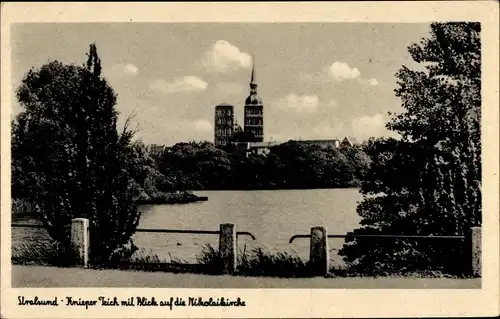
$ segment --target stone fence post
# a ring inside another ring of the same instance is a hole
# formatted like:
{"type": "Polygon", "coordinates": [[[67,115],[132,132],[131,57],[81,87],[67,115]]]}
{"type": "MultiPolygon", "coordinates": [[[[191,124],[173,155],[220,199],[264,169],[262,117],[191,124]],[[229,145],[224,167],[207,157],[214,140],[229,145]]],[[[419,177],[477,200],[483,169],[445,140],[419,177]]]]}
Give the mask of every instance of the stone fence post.
{"type": "Polygon", "coordinates": [[[311,227],[310,253],[310,268],[313,276],[323,276],[328,275],[330,267],[330,263],[329,256],[327,231],[325,227],[311,227]]]}
{"type": "Polygon", "coordinates": [[[481,277],[482,268],[482,264],[481,260],[482,256],[482,227],[471,227],[469,231],[466,233],[465,240],[465,249],[467,250],[465,253],[467,257],[466,265],[469,270],[469,274],[475,277],[481,277]]]}
{"type": "Polygon", "coordinates": [[[87,267],[89,251],[89,220],[85,218],[76,218],[72,219],[71,228],[71,244],[73,255],[75,259],[75,265],[82,267],[87,267]]]}
{"type": "Polygon", "coordinates": [[[222,270],[221,268],[222,274],[233,274],[236,268],[237,261],[237,257],[236,232],[236,228],[234,224],[228,224],[220,224],[219,252],[220,259],[222,270]]]}

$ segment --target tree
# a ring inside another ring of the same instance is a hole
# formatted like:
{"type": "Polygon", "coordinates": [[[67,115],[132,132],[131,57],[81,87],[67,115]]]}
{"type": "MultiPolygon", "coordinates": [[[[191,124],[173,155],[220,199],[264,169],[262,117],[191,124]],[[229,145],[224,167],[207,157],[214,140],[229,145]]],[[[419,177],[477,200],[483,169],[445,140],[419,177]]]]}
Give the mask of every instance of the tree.
{"type": "Polygon", "coordinates": [[[115,250],[128,242],[138,223],[139,217],[134,201],[139,194],[139,188],[127,166],[132,150],[131,141],[135,133],[127,128],[119,135],[116,128],[117,114],[115,109],[116,95],[113,90],[101,76],[101,65],[95,45],[91,44],[86,66],[65,65],[55,60],[37,70],[31,69],[25,76],[17,92],[17,99],[24,110],[17,117],[13,125],[12,149],[14,180],[14,196],[21,197],[34,203],[51,237],[65,247],[69,247],[70,233],[69,227],[72,218],[82,217],[90,219],[90,257],[97,262],[108,260],[115,250]]]}
{"type": "Polygon", "coordinates": [[[244,131],[240,132],[237,132],[233,135],[232,140],[232,142],[253,142],[255,141],[255,137],[253,133],[248,131],[244,131]]]}
{"type": "MultiPolygon", "coordinates": [[[[399,133],[402,137],[400,141],[394,139],[370,141],[367,146],[373,162],[361,189],[363,200],[357,208],[358,214],[362,217],[361,228],[354,233],[389,233],[435,235],[463,235],[470,227],[481,225],[481,153],[480,124],[481,96],[480,92],[481,74],[480,23],[432,23],[429,38],[421,40],[420,44],[413,44],[408,49],[413,59],[425,67],[425,71],[413,70],[403,66],[396,75],[399,84],[395,92],[406,112],[394,115],[387,128],[399,133]]],[[[460,244],[442,241],[430,243],[397,241],[372,241],[348,239],[341,253],[346,260],[362,271],[369,271],[375,268],[386,269],[439,269],[452,272],[463,271],[460,244]]]]}
{"type": "Polygon", "coordinates": [[[214,147],[213,143],[203,142],[198,143],[193,142],[189,143],[180,143],[168,148],[166,152],[159,158],[159,168],[166,178],[174,188],[183,190],[190,189],[222,189],[230,184],[231,174],[231,164],[227,154],[224,150],[214,147]]]}
{"type": "Polygon", "coordinates": [[[364,149],[361,145],[355,145],[353,146],[341,147],[340,150],[346,157],[349,164],[353,168],[353,173],[352,184],[360,187],[360,180],[364,179],[366,175],[371,163],[371,159],[366,153],[364,149]]]}

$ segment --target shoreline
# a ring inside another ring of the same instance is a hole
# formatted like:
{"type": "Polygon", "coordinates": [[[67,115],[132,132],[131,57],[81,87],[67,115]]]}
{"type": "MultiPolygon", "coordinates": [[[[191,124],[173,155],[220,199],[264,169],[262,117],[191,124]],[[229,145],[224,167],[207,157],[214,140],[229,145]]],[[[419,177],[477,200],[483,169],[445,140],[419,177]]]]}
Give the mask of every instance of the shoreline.
{"type": "Polygon", "coordinates": [[[138,205],[167,205],[182,204],[186,204],[205,201],[209,201],[207,196],[199,196],[192,194],[192,196],[183,197],[185,196],[185,195],[177,197],[161,198],[151,199],[141,199],[134,202],[138,205]]]}
{"type": "Polygon", "coordinates": [[[216,191],[287,191],[300,190],[304,191],[311,190],[320,190],[343,189],[359,189],[362,187],[360,186],[349,186],[347,187],[325,187],[303,188],[298,187],[282,188],[266,188],[262,187],[258,188],[220,188],[192,189],[188,190],[189,192],[193,192],[216,191]]]}

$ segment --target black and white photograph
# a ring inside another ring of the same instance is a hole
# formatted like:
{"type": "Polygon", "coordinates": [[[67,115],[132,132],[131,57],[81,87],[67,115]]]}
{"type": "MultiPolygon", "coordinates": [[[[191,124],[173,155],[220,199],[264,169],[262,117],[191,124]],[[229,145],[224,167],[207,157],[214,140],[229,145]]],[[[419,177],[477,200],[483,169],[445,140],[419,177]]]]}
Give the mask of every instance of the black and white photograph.
{"type": "MultiPolygon", "coordinates": [[[[498,35],[498,16],[491,21],[463,19],[411,21],[246,21],[133,21],[132,16],[121,21],[12,22],[4,32],[9,32],[9,59],[2,51],[2,66],[9,64],[9,72],[2,75],[2,269],[8,266],[11,289],[36,289],[39,293],[16,293],[10,306],[31,311],[93,311],[116,317],[138,307],[146,315],[148,306],[175,316],[175,309],[194,308],[236,315],[251,303],[242,293],[247,289],[294,291],[328,291],[401,290],[481,293],[486,288],[485,274],[492,276],[489,286],[498,280],[498,252],[498,224],[498,78],[485,87],[485,57],[490,57],[488,75],[498,76],[498,36],[496,54],[485,51],[485,32],[498,35]],[[123,295],[99,293],[85,297],[70,292],[40,293],[50,288],[117,288],[123,295]],[[485,169],[486,149],[490,149],[489,162],[497,163],[490,175],[485,169]],[[143,288],[166,288],[169,294],[154,292],[138,293],[143,288]],[[172,288],[193,292],[176,295],[172,288]],[[4,103],[4,93],[10,95],[8,104],[4,103]],[[485,240],[494,241],[486,251],[485,240]],[[8,186],[8,202],[3,201],[8,186]]],[[[217,4],[204,3],[198,7],[213,16],[217,4]]],[[[263,4],[245,3],[245,7],[264,12],[263,4]]],[[[490,2],[489,11],[498,13],[498,6],[490,2]]],[[[286,4],[275,3],[274,12],[286,4]]]]}

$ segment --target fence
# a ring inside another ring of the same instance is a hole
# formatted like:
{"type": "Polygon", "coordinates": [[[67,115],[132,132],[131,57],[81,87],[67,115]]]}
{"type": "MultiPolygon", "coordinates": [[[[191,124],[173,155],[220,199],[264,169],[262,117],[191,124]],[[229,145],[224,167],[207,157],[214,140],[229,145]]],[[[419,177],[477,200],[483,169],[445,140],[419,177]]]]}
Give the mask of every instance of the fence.
{"type": "MultiPolygon", "coordinates": [[[[380,235],[358,234],[328,235],[325,227],[313,227],[309,234],[292,236],[288,242],[291,243],[298,238],[310,238],[310,254],[309,263],[311,275],[322,276],[328,275],[330,270],[330,262],[328,244],[328,238],[385,238],[404,239],[427,240],[465,240],[464,251],[469,274],[476,277],[481,277],[481,227],[472,227],[468,233],[464,236],[431,236],[409,235],[380,235]]],[[[223,274],[233,274],[237,266],[237,237],[244,235],[249,236],[255,241],[255,236],[248,232],[237,232],[234,224],[227,223],[220,225],[219,231],[199,230],[180,230],[158,229],[137,229],[136,232],[175,233],[198,234],[208,234],[219,235],[219,244],[220,272],[223,274]]],[[[74,264],[83,267],[87,267],[88,263],[89,247],[89,220],[82,218],[72,219],[71,230],[71,246],[75,257],[74,264]]],[[[44,226],[34,225],[30,225],[12,224],[13,227],[26,227],[39,228],[44,226]]]]}
{"type": "MultiPolygon", "coordinates": [[[[220,225],[220,230],[184,230],[162,229],[144,229],[138,228],[135,232],[154,233],[167,233],[190,234],[200,234],[219,235],[219,243],[220,271],[223,274],[232,274],[236,270],[237,260],[237,240],[238,236],[248,236],[255,240],[255,236],[251,232],[237,231],[235,224],[226,223],[220,225]]],[[[76,266],[87,267],[89,262],[89,239],[91,235],[89,229],[89,220],[84,218],[77,218],[72,220],[71,226],[71,248],[75,259],[73,262],[76,266]]],[[[24,224],[12,224],[11,227],[44,228],[42,225],[24,224]]]]}
{"type": "Polygon", "coordinates": [[[237,256],[237,237],[245,235],[251,237],[253,241],[256,239],[254,235],[249,232],[237,232],[234,224],[227,223],[220,225],[220,231],[194,230],[181,230],[159,229],[137,229],[136,232],[170,233],[193,234],[208,234],[219,235],[219,253],[222,267],[221,272],[224,274],[231,274],[236,270],[237,256]]]}
{"type": "Polygon", "coordinates": [[[464,250],[465,262],[467,266],[467,270],[468,274],[477,277],[481,277],[481,256],[482,252],[481,239],[481,227],[472,227],[468,233],[464,236],[433,236],[411,235],[356,234],[328,235],[325,227],[313,227],[310,234],[304,235],[295,235],[290,238],[289,243],[291,243],[298,238],[310,238],[310,269],[314,275],[328,275],[330,269],[330,262],[328,244],[328,238],[382,238],[406,239],[423,240],[465,240],[464,250]]]}

